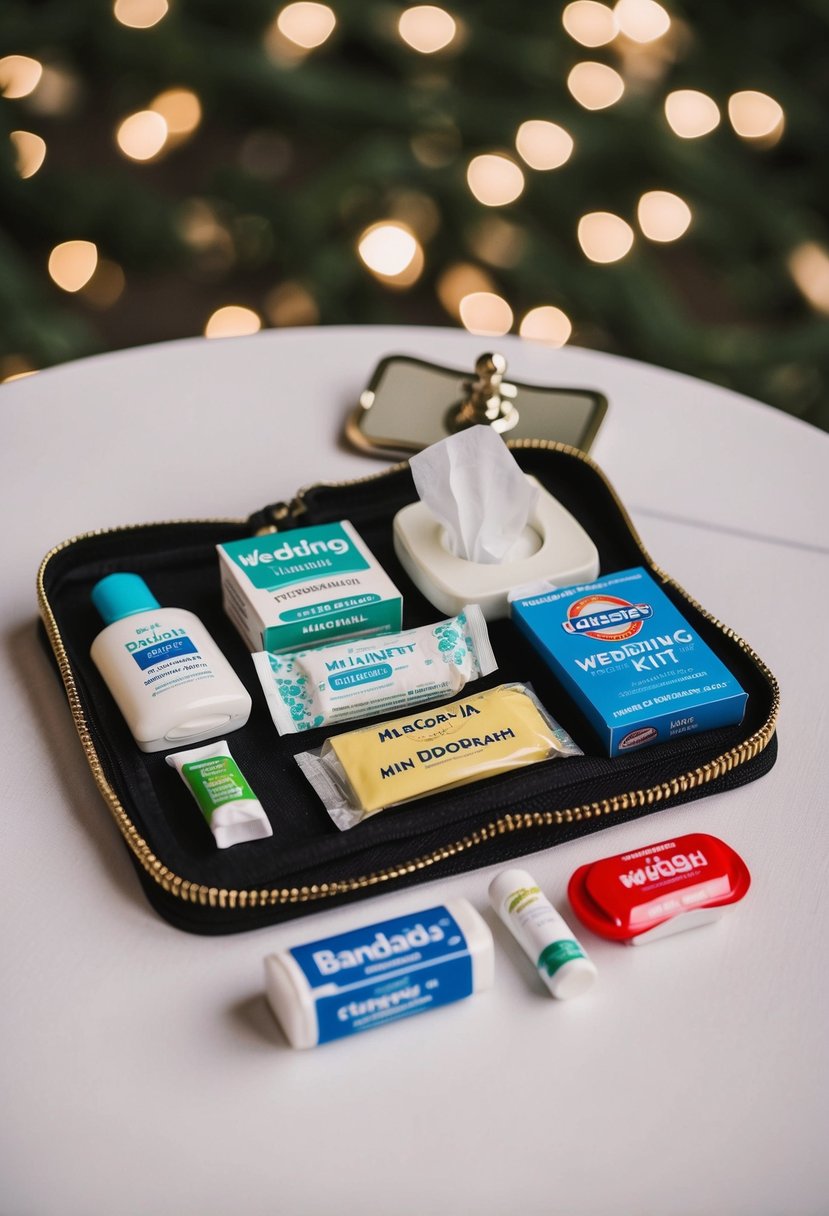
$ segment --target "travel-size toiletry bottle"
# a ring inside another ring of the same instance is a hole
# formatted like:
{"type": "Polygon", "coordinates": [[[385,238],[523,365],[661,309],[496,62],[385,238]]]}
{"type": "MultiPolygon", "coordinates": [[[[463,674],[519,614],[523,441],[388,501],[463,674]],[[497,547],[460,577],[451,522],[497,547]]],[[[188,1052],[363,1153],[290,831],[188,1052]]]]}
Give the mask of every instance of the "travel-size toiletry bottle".
{"type": "Polygon", "coordinates": [[[90,596],[105,625],[91,647],[91,657],[110,690],[140,749],[146,752],[160,751],[184,743],[194,743],[236,730],[247,723],[252,704],[250,695],[200,620],[193,613],[175,608],[162,608],[142,578],[131,572],[107,575],[95,585],[90,596]]]}

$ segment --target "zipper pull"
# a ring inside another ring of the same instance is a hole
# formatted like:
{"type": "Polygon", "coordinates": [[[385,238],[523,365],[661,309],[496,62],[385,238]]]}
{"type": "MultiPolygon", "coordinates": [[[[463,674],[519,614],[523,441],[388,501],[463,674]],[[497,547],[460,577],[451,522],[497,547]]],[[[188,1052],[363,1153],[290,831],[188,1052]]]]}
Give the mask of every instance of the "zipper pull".
{"type": "Polygon", "coordinates": [[[306,512],[307,508],[303,498],[303,493],[301,492],[288,502],[282,501],[271,504],[254,513],[249,517],[248,522],[253,535],[261,535],[280,531],[296,527],[302,514],[306,512]]]}

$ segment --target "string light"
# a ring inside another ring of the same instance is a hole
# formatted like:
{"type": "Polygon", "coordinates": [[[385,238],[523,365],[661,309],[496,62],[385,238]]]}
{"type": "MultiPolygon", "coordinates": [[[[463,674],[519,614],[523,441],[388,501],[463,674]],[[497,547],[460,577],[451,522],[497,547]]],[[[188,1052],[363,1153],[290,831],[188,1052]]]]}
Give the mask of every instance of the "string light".
{"type": "Polygon", "coordinates": [[[401,39],[413,49],[422,54],[433,54],[446,48],[454,41],[457,31],[457,22],[445,9],[431,5],[419,5],[407,9],[401,14],[398,24],[398,31],[401,39]]]}
{"type": "Polygon", "coordinates": [[[523,318],[519,327],[519,334],[524,338],[544,343],[557,348],[566,344],[572,333],[572,324],[567,315],[558,307],[547,305],[532,309],[523,318]]]}
{"type": "Polygon", "coordinates": [[[672,92],[666,96],[664,106],[666,118],[671,128],[677,136],[687,139],[698,138],[712,132],[719,124],[721,118],[719,108],[711,97],[697,90],[684,89],[672,92]]]}
{"type": "Polygon", "coordinates": [[[509,332],[513,323],[513,313],[507,301],[497,294],[490,292],[474,292],[463,297],[459,305],[459,314],[462,325],[471,333],[482,336],[501,336],[509,332]]]}
{"type": "Polygon", "coordinates": [[[671,27],[671,19],[667,11],[655,0],[619,0],[613,11],[621,32],[632,41],[639,43],[649,43],[665,35],[671,27]]]}
{"type": "Polygon", "coordinates": [[[677,240],[687,231],[692,219],[692,211],[686,202],[678,196],[666,191],[657,190],[646,192],[640,197],[637,208],[637,218],[643,234],[652,241],[665,243],[677,240]]]}
{"type": "Polygon", "coordinates": [[[416,281],[423,269],[424,257],[422,248],[414,233],[407,225],[392,221],[382,221],[372,225],[363,232],[358,241],[358,253],[365,266],[379,279],[391,286],[407,287],[416,281]]]}
{"type": "Polygon", "coordinates": [[[205,325],[204,334],[208,339],[248,336],[258,332],[262,327],[261,319],[255,311],[247,307],[236,305],[226,305],[213,312],[205,325]]]}
{"type": "Polygon", "coordinates": [[[567,131],[555,123],[543,120],[527,120],[520,125],[516,134],[516,147],[523,160],[533,169],[543,171],[559,168],[569,160],[574,147],[574,141],[567,131]]]}
{"type": "Polygon", "coordinates": [[[467,168],[467,182],[471,192],[478,201],[487,206],[503,206],[514,202],[523,192],[525,182],[523,172],[513,160],[503,154],[483,154],[473,158],[467,168]]]}
{"type": "Polygon", "coordinates": [[[48,272],[55,284],[65,291],[71,293],[79,292],[89,281],[95,272],[98,262],[98,250],[93,242],[78,239],[61,243],[52,249],[48,262],[48,272]]]}
{"type": "Polygon", "coordinates": [[[319,320],[319,310],[316,300],[309,290],[301,283],[289,280],[282,283],[268,293],[265,299],[265,311],[272,324],[281,327],[310,326],[315,325],[319,320]]]}
{"type": "Polygon", "coordinates": [[[768,95],[754,90],[746,90],[735,93],[729,98],[727,108],[732,127],[739,136],[747,140],[760,141],[768,144],[777,141],[782,134],[784,123],[784,112],[782,106],[774,99],[768,95]]]}
{"type": "Polygon", "coordinates": [[[150,104],[149,110],[160,115],[166,124],[168,136],[166,142],[170,145],[176,145],[187,139],[199,126],[202,116],[201,104],[197,95],[189,89],[181,88],[171,88],[157,95],[150,104]]]}
{"type": "Polygon", "coordinates": [[[14,148],[16,159],[16,168],[21,178],[26,179],[31,177],[40,169],[44,162],[47,149],[45,141],[39,136],[31,132],[20,130],[10,132],[10,139],[14,148]]]}
{"type": "Polygon", "coordinates": [[[3,57],[0,61],[0,88],[4,97],[14,99],[25,97],[32,93],[40,81],[43,73],[43,65],[34,59],[26,56],[13,54],[3,57]]]}
{"type": "Polygon", "coordinates": [[[815,242],[805,242],[794,249],[789,256],[788,261],[789,270],[795,283],[808,302],[817,310],[829,314],[829,250],[815,242]]]}
{"type": "Polygon", "coordinates": [[[168,12],[168,0],[115,0],[113,11],[115,19],[121,24],[129,28],[140,29],[150,28],[162,20],[168,12]]]}
{"type": "Polygon", "coordinates": [[[574,65],[567,78],[567,88],[578,103],[588,110],[599,110],[614,104],[623,96],[625,88],[624,81],[619,73],[607,65],[592,61],[584,61],[574,65]]]}
{"type": "Polygon", "coordinates": [[[327,5],[306,0],[299,0],[289,4],[281,10],[276,19],[276,28],[283,37],[296,46],[306,51],[315,49],[324,44],[333,32],[336,24],[336,17],[333,10],[327,5]]]}
{"type": "Polygon", "coordinates": [[[576,0],[566,6],[562,15],[562,25],[573,40],[584,46],[592,48],[605,45],[613,40],[619,29],[615,14],[608,6],[593,0],[576,0]]]}
{"type": "Polygon", "coordinates": [[[585,214],[580,220],[578,226],[578,239],[582,249],[589,260],[598,263],[610,263],[620,260],[629,252],[633,244],[634,236],[632,228],[621,217],[604,211],[585,214]]]}
{"type": "Polygon", "coordinates": [[[490,275],[480,268],[470,263],[453,263],[439,277],[436,287],[437,294],[441,304],[449,315],[459,317],[460,303],[466,297],[476,293],[494,293],[495,285],[490,275]]]}
{"type": "Polygon", "coordinates": [[[116,133],[116,141],[122,153],[131,159],[142,162],[150,161],[161,152],[168,138],[168,128],[165,119],[154,110],[144,110],[130,115],[120,125],[116,133]]]}

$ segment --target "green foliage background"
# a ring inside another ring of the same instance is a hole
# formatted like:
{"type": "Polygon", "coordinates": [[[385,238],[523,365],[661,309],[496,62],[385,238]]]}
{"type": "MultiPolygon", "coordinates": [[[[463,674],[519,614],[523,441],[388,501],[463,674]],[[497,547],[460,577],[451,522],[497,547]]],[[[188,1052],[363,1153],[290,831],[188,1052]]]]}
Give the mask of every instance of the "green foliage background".
{"type": "Polygon", "coordinates": [[[562,26],[563,5],[546,0],[447,2],[464,31],[450,51],[423,57],[404,45],[395,29],[401,8],[381,0],[331,0],[338,22],[329,41],[295,65],[276,62],[262,42],[280,6],[268,0],[171,0],[170,12],[152,29],[134,30],[117,23],[106,0],[6,0],[0,9],[0,54],[28,54],[57,70],[65,87],[62,104],[44,108],[37,95],[0,103],[0,371],[43,366],[105,349],[200,333],[213,309],[230,302],[251,306],[267,321],[274,290],[286,282],[302,285],[313,305],[293,318],[301,321],[457,324],[440,303],[436,289],[446,268],[459,262],[482,266],[519,317],[538,304],[556,304],[574,321],[573,342],[610,350],[717,381],[829,428],[829,318],[806,301],[791,276],[790,254],[805,243],[829,246],[829,161],[826,157],[829,11],[823,0],[693,5],[664,0],[675,24],[650,81],[630,82],[620,103],[593,113],[576,104],[565,83],[572,64],[591,58],[627,71],[617,43],[587,51],[562,26]],[[473,199],[464,174],[471,155],[497,149],[515,154],[515,129],[527,118],[550,118],[572,133],[576,151],[565,166],[552,172],[526,171],[527,187],[516,203],[496,211],[519,237],[517,255],[487,262],[481,228],[495,213],[473,199]],[[687,235],[669,246],[637,238],[630,255],[613,265],[592,264],[575,237],[579,216],[594,209],[615,212],[634,226],[638,196],[650,189],[669,189],[688,201],[695,217],[687,235]],[[122,119],[171,86],[190,87],[202,101],[203,119],[194,136],[151,164],[131,163],[117,149],[113,136],[122,119]],[[355,250],[365,226],[395,214],[424,224],[424,272],[408,291],[394,291],[367,272],[355,250]],[[46,266],[53,245],[75,238],[88,239],[125,273],[125,290],[106,309],[83,292],[70,296],[51,282],[46,266]],[[725,117],[728,96],[741,89],[758,89],[778,99],[786,113],[783,138],[769,149],[738,138],[725,117]],[[664,94],[678,88],[700,89],[715,98],[724,116],[719,128],[701,139],[679,140],[665,121],[664,94]],[[21,180],[8,134],[19,129],[34,131],[48,143],[45,164],[33,177],[21,180]],[[193,199],[215,219],[212,239],[192,239],[193,199]],[[438,152],[427,166],[412,148],[426,134],[438,152]]]}

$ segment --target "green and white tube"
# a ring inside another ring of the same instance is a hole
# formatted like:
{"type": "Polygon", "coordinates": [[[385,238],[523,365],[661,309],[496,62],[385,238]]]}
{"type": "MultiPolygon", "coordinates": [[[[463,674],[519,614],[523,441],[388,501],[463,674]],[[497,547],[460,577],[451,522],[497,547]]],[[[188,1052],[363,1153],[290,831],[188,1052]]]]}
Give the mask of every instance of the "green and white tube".
{"type": "Polygon", "coordinates": [[[456,695],[470,682],[497,669],[483,614],[478,605],[469,605],[455,617],[415,629],[279,655],[263,651],[252,655],[276,729],[282,735],[405,709],[415,705],[456,695]]]}
{"type": "Polygon", "coordinates": [[[272,836],[273,830],[261,804],[250,787],[233,757],[225,739],[202,747],[184,750],[167,756],[165,761],[177,771],[198,804],[214,836],[217,847],[222,849],[243,842],[272,836]]]}

